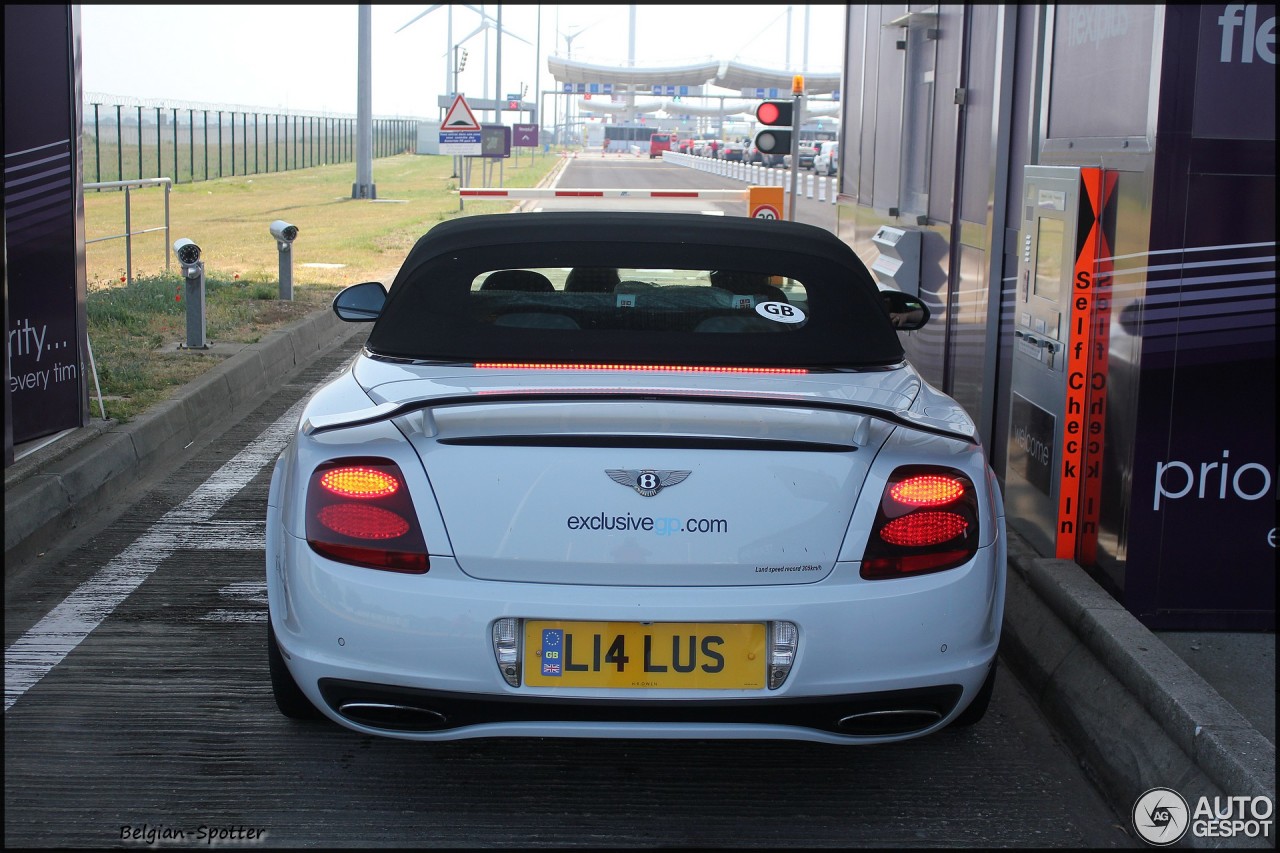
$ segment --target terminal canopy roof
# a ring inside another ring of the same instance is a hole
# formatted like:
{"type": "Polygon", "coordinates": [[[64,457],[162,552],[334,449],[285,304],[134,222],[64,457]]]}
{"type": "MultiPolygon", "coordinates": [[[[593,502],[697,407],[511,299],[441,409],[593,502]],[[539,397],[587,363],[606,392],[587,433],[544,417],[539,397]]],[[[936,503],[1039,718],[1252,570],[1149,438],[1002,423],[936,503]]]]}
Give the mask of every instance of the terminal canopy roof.
{"type": "MultiPolygon", "coordinates": [[[[792,77],[798,72],[763,69],[730,61],[723,64],[723,68],[719,71],[715,85],[729,89],[775,88],[782,93],[791,94],[792,77]]],[[[840,89],[841,75],[837,73],[818,74],[807,72],[804,76],[805,93],[809,95],[829,94],[840,89]]]]}
{"type": "MultiPolygon", "coordinates": [[[[547,60],[548,69],[558,83],[597,83],[648,88],[657,85],[715,86],[727,89],[775,88],[790,95],[794,72],[758,68],[731,61],[723,62],[713,60],[693,65],[658,67],[637,67],[593,65],[551,55],[547,60]]],[[[806,95],[832,94],[840,88],[841,75],[837,73],[804,74],[806,95]]]]}
{"type": "Polygon", "coordinates": [[[720,65],[719,61],[711,61],[697,65],[670,67],[653,67],[647,68],[591,65],[550,55],[547,61],[549,70],[558,83],[607,83],[617,85],[635,85],[647,88],[656,85],[680,85],[699,86],[710,83],[716,78],[720,65]]]}

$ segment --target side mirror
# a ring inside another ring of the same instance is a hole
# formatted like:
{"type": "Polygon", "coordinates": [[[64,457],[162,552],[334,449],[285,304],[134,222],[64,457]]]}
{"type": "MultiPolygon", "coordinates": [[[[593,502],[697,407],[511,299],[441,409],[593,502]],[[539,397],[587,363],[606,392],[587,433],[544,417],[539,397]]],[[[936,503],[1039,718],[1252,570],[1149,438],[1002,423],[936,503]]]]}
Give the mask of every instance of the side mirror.
{"type": "Polygon", "coordinates": [[[371,281],[350,286],[339,292],[333,299],[332,306],[335,313],[340,319],[349,322],[367,322],[379,319],[388,294],[381,282],[371,281]]]}
{"type": "Polygon", "coordinates": [[[923,327],[929,321],[930,313],[928,306],[920,299],[897,290],[881,290],[880,294],[887,312],[896,331],[914,331],[923,327]]]}

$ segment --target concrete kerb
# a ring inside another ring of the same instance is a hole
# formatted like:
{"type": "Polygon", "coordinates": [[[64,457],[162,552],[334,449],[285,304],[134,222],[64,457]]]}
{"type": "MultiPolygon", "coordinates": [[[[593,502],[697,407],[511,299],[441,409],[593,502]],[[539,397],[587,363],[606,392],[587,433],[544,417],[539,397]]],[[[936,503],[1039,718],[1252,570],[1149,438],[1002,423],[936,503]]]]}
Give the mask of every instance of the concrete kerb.
{"type": "Polygon", "coordinates": [[[168,462],[234,411],[282,382],[290,373],[309,364],[317,355],[367,330],[367,325],[342,323],[327,306],[239,351],[176,392],[174,396],[129,423],[112,425],[96,422],[80,431],[84,434],[64,439],[75,449],[68,451],[55,446],[38,452],[23,464],[22,479],[5,480],[5,558],[7,567],[41,552],[78,523],[83,514],[103,507],[120,492],[168,462]],[[39,455],[45,454],[50,461],[42,462],[39,455]]]}
{"type": "MultiPolygon", "coordinates": [[[[1009,581],[1003,651],[1046,713],[1061,728],[1118,811],[1127,810],[1147,789],[1171,786],[1192,803],[1202,796],[1266,796],[1275,801],[1275,747],[1151,632],[1100,587],[1073,561],[1040,558],[1015,533],[1010,534],[1009,581]]],[[[1212,839],[1194,839],[1193,845],[1208,845],[1212,839]]]]}

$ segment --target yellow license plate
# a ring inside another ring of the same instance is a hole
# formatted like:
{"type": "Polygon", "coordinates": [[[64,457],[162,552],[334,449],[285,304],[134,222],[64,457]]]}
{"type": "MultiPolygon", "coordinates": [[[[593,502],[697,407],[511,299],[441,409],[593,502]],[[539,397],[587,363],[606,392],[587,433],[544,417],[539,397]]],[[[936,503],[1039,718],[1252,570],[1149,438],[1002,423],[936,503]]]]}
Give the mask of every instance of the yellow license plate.
{"type": "Polygon", "coordinates": [[[765,686],[766,630],[764,623],[667,623],[526,621],[524,631],[524,683],[531,686],[652,689],[663,688],[712,690],[758,689],[765,686]]]}

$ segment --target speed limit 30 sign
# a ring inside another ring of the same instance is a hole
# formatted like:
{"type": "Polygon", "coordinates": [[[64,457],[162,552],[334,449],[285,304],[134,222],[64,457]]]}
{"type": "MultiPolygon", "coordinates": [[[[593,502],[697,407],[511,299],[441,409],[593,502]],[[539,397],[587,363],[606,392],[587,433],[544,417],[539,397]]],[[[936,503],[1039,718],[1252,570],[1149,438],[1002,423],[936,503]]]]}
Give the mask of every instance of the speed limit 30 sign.
{"type": "Polygon", "coordinates": [[[782,219],[784,192],[783,187],[749,187],[748,200],[750,218],[772,219],[777,220],[782,219]]]}

